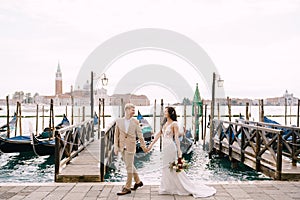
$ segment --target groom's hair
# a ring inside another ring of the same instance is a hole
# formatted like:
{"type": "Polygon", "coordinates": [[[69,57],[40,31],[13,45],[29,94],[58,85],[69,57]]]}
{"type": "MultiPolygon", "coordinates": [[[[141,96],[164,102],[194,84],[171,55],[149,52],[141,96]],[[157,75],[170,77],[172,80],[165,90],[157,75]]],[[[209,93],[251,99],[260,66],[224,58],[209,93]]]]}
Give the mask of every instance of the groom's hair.
{"type": "Polygon", "coordinates": [[[127,109],[135,108],[135,105],[131,103],[127,103],[124,108],[125,112],[127,109]]]}

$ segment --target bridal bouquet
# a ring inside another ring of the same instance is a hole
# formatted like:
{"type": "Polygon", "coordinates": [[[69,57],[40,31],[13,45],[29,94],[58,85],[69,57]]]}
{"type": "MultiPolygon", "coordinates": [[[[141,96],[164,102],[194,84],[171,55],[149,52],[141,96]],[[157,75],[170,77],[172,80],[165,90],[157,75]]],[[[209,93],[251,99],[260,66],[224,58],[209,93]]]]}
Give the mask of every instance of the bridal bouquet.
{"type": "Polygon", "coordinates": [[[170,163],[170,166],[169,167],[171,171],[182,172],[180,171],[188,169],[189,166],[184,159],[185,158],[178,158],[178,160],[173,161],[175,162],[170,163]]]}

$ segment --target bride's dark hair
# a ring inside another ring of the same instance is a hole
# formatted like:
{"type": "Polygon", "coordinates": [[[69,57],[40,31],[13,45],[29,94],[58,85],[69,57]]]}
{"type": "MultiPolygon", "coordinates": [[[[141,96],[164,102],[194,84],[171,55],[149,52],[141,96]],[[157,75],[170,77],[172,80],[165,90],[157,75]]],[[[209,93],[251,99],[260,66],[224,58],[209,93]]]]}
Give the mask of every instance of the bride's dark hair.
{"type": "Polygon", "coordinates": [[[175,109],[172,107],[166,107],[168,111],[170,117],[173,121],[177,121],[177,115],[175,109]]]}
{"type": "MultiPolygon", "coordinates": [[[[166,107],[166,108],[168,111],[170,117],[173,121],[177,121],[177,115],[175,109],[172,107],[166,107]]],[[[163,127],[164,125],[167,121],[167,119],[165,116],[161,124],[162,124],[163,127]]]]}

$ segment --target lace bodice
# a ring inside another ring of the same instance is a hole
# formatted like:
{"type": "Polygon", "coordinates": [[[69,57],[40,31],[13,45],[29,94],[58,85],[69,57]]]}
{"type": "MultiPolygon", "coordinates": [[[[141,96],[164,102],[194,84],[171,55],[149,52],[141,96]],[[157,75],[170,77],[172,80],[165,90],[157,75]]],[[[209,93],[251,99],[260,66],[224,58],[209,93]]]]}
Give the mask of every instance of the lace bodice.
{"type": "Polygon", "coordinates": [[[165,127],[164,126],[163,133],[164,138],[168,138],[173,139],[174,133],[173,133],[171,128],[172,126],[172,124],[178,124],[176,123],[178,122],[174,121],[168,125],[165,127]]]}

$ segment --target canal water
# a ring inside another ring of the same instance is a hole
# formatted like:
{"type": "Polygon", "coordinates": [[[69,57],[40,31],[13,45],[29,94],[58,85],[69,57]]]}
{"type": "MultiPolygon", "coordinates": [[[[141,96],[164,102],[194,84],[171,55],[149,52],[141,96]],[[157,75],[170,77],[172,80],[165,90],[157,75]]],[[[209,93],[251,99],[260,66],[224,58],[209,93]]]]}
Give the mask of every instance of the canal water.
{"type": "MultiPolygon", "coordinates": [[[[245,165],[239,164],[237,169],[232,169],[227,158],[214,157],[214,159],[209,159],[206,151],[202,150],[202,143],[195,145],[194,150],[190,155],[184,158],[191,164],[186,174],[193,180],[198,181],[240,181],[263,180],[270,180],[269,178],[260,173],[258,173],[245,165]]],[[[13,153],[5,154],[0,152],[0,182],[54,182],[54,156],[37,156],[32,153],[13,153]]],[[[160,151],[158,142],[150,153],[146,154],[142,153],[137,154],[135,160],[135,165],[143,181],[153,183],[159,183],[161,171],[161,160],[162,154],[160,151]]],[[[105,176],[105,181],[110,182],[116,182],[125,181],[126,175],[124,164],[118,155],[110,167],[109,173],[105,176]]],[[[30,116],[22,119],[22,123],[23,135],[28,135],[31,130],[35,131],[36,124],[36,120],[33,116],[35,115],[35,108],[32,106],[25,111],[21,115],[30,116]]],[[[106,118],[106,124],[110,124],[116,117],[119,117],[120,111],[120,107],[107,107],[105,114],[112,116],[106,118]]],[[[265,107],[265,115],[284,115],[284,107],[275,107],[265,107]]],[[[56,107],[54,113],[59,116],[67,112],[70,120],[71,108],[60,107],[56,107]]],[[[136,107],[143,115],[153,114],[153,107],[136,107]]],[[[245,107],[240,106],[232,107],[232,114],[245,113],[245,107]]],[[[39,116],[38,125],[38,130],[42,131],[42,119],[46,128],[49,118],[43,119],[39,116]]],[[[252,107],[250,111],[254,120],[258,120],[258,107],[252,107]]],[[[193,122],[191,117],[187,117],[187,129],[191,129],[193,122]]],[[[272,118],[282,124],[285,122],[284,117],[272,118]]],[[[179,115],[183,113],[183,107],[179,105],[176,109],[179,115]]],[[[296,120],[295,117],[287,120],[289,124],[295,124],[296,120]]],[[[0,117],[0,125],[6,124],[6,118],[0,117]]],[[[177,119],[181,127],[183,124],[183,117],[182,116],[177,119]]],[[[0,112],[0,116],[6,115],[5,106],[0,112]]],[[[59,123],[62,117],[55,117],[55,124],[59,123]]],[[[295,115],[297,108],[292,106],[291,113],[295,115]]],[[[152,117],[145,118],[153,125],[154,121],[152,117]]],[[[75,108],[75,114],[82,112],[81,108],[75,108]]],[[[191,115],[191,107],[187,107],[187,115],[191,115]]],[[[81,121],[83,117],[74,119],[75,123],[81,121]]],[[[161,108],[156,108],[156,114],[159,115],[161,108]]],[[[160,122],[158,117],[156,123],[158,130],[160,122]]],[[[12,116],[14,111],[14,107],[10,108],[12,116]]],[[[89,115],[89,110],[85,108],[87,115],[89,115]]],[[[46,111],[45,116],[49,115],[49,111],[46,111]]],[[[226,115],[226,107],[225,112],[226,115]]]]}

